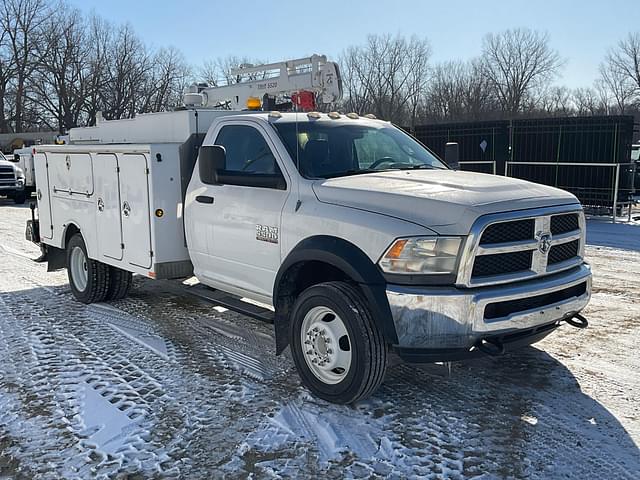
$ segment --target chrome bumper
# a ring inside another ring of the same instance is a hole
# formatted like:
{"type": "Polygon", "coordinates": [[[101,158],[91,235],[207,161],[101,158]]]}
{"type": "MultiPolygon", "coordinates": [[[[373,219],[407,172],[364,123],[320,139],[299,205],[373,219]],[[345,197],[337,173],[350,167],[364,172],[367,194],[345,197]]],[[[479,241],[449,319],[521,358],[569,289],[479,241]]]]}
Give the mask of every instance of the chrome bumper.
{"type": "Polygon", "coordinates": [[[387,285],[387,295],[398,339],[397,347],[413,349],[470,349],[480,338],[492,336],[515,333],[562,320],[572,316],[586,306],[591,296],[591,270],[587,263],[570,270],[542,278],[505,285],[468,289],[449,287],[416,287],[392,285],[387,285]],[[516,312],[504,317],[492,319],[485,319],[485,307],[489,304],[529,298],[553,293],[586,283],[584,294],[535,308],[516,312]]]}
{"type": "Polygon", "coordinates": [[[19,183],[17,182],[13,184],[0,184],[0,192],[7,191],[21,191],[25,189],[24,183],[19,183]]]}

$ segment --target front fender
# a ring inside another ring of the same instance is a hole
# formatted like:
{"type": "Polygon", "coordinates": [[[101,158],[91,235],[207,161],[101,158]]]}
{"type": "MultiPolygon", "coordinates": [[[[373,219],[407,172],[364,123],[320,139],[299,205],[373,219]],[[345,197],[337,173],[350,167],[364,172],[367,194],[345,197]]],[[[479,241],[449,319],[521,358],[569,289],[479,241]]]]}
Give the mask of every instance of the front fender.
{"type": "Polygon", "coordinates": [[[291,251],[282,264],[275,279],[273,299],[273,303],[276,307],[275,326],[277,354],[281,353],[288,344],[289,308],[278,301],[283,297],[287,277],[296,266],[311,261],[323,262],[339,270],[360,287],[376,325],[383,334],[387,342],[393,344],[397,343],[397,336],[386,293],[386,282],[379,269],[362,250],[355,245],[341,238],[325,235],[318,235],[301,240],[291,251]]]}

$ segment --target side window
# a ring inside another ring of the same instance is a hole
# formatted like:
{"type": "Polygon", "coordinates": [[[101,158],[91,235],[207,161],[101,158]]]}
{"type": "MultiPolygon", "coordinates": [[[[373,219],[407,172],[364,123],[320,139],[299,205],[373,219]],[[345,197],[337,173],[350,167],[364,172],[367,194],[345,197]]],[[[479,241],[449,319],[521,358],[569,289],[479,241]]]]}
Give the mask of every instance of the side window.
{"type": "Polygon", "coordinates": [[[226,153],[226,163],[225,170],[229,172],[249,173],[258,174],[281,174],[275,158],[266,141],[259,131],[252,127],[243,125],[232,125],[225,126],[221,129],[214,144],[225,147],[226,153]]]}

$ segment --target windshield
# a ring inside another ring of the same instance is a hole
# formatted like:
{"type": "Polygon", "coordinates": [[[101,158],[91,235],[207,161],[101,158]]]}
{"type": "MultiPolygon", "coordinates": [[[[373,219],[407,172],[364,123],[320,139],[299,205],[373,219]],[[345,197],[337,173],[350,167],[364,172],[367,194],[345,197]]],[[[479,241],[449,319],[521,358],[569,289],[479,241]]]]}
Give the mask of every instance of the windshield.
{"type": "Polygon", "coordinates": [[[293,160],[298,159],[298,167],[301,174],[308,178],[328,178],[380,171],[414,169],[447,169],[447,167],[423,146],[401,130],[385,124],[378,127],[355,124],[350,125],[338,122],[273,123],[293,160]]]}

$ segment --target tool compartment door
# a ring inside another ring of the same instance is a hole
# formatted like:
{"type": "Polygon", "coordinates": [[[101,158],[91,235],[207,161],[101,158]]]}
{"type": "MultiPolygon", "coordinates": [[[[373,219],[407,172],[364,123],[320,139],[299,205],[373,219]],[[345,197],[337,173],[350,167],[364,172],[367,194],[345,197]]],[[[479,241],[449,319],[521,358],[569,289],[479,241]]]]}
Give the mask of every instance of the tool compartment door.
{"type": "Polygon", "coordinates": [[[150,212],[147,157],[143,154],[122,154],[119,159],[120,207],[124,248],[124,260],[132,265],[149,269],[152,263],[151,244],[150,212]]]}
{"type": "Polygon", "coordinates": [[[122,228],[120,190],[119,185],[118,159],[116,154],[96,154],[94,158],[93,165],[96,182],[96,201],[95,205],[96,213],[96,229],[100,255],[121,261],[123,255],[122,240],[122,228]]]}
{"type": "Polygon", "coordinates": [[[35,172],[37,189],[36,193],[37,197],[38,210],[40,230],[40,237],[47,239],[52,239],[53,235],[53,223],[51,211],[51,204],[49,180],[48,162],[46,153],[39,153],[34,156],[35,172]]]}

